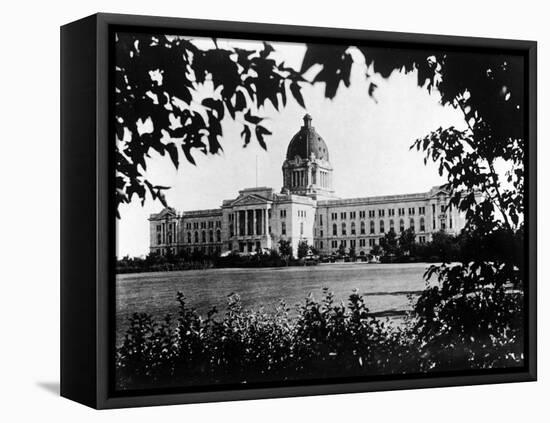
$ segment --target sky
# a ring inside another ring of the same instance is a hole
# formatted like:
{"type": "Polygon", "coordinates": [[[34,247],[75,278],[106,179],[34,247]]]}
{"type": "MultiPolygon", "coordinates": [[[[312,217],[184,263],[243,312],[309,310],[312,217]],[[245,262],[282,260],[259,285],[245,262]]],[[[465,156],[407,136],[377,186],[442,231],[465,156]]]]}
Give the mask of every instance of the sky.
{"type": "MultiPolygon", "coordinates": [[[[387,80],[374,73],[371,80],[378,85],[373,98],[368,95],[369,81],[364,77],[367,69],[361,54],[352,48],[351,53],[354,59],[349,89],[341,84],[335,98],[331,100],[324,98],[324,84],[306,85],[302,89],[306,110],[291,99],[279,113],[270,105],[260,110],[261,115],[266,117],[265,126],[271,130],[273,135],[267,138],[267,150],[263,150],[254,139],[245,149],[240,135],[241,125],[226,117],[223,122],[222,153],[215,155],[194,154],[196,166],[184,161],[176,171],[169,158],[153,153],[147,163],[147,177],[156,184],[171,187],[166,193],[167,204],[179,211],[219,207],[224,199],[236,198],[240,189],[257,186],[267,186],[279,191],[282,186],[282,166],[290,140],[301,127],[303,116],[308,112],[312,117],[312,124],[327,145],[333,170],[333,187],[340,198],[413,193],[428,191],[432,186],[444,183],[445,179],[439,176],[435,164],[424,165],[422,152],[408,149],[415,140],[440,127],[454,126],[461,129],[466,126],[462,114],[451,106],[443,107],[439,101],[439,92],[418,87],[416,73],[405,74],[395,70],[387,80]]],[[[148,199],[143,207],[136,198],[132,203],[121,205],[119,209],[121,219],[117,221],[117,256],[140,256],[148,254],[149,236],[149,214],[161,212],[163,205],[148,199]]],[[[273,43],[276,60],[284,60],[286,64],[299,70],[306,48],[304,44],[273,43]]],[[[219,47],[261,48],[256,41],[218,40],[219,47]]],[[[207,46],[212,42],[207,39],[195,39],[196,45],[207,46]]],[[[305,75],[311,79],[319,69],[314,67],[305,75]]],[[[205,92],[212,88],[204,87],[205,92]]]]}

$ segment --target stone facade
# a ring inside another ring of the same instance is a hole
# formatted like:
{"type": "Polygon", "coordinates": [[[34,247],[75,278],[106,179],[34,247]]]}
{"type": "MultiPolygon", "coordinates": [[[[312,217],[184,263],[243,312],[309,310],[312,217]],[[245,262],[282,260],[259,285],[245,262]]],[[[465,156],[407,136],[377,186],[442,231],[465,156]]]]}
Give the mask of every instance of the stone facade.
{"type": "Polygon", "coordinates": [[[207,254],[218,254],[234,251],[246,253],[277,248],[279,240],[284,239],[290,241],[295,255],[299,241],[306,241],[324,255],[331,254],[342,245],[348,250],[353,247],[358,255],[367,254],[392,227],[397,234],[405,229],[414,228],[418,243],[429,242],[433,233],[442,230],[456,235],[465,225],[464,215],[449,205],[449,194],[438,186],[426,192],[411,194],[341,199],[337,198],[332,187],[333,168],[330,163],[326,144],[311,125],[311,117],[306,115],[302,127],[290,142],[283,167],[283,187],[280,193],[268,187],[249,188],[241,190],[236,198],[223,201],[221,207],[216,209],[177,212],[171,208],[166,208],[159,213],[150,216],[150,251],[161,254],[200,251],[207,254]]]}

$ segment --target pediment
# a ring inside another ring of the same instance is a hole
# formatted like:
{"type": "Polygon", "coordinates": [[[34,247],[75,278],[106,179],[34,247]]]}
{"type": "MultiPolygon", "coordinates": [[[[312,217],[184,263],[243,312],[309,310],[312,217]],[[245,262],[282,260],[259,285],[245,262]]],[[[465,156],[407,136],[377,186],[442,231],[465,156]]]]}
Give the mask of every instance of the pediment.
{"type": "Polygon", "coordinates": [[[271,201],[265,198],[258,195],[251,194],[247,194],[239,197],[230,205],[234,207],[236,206],[259,205],[265,205],[266,203],[270,203],[271,201]]]}
{"type": "Polygon", "coordinates": [[[174,209],[170,207],[169,208],[165,208],[159,213],[155,216],[157,220],[158,219],[163,219],[167,218],[176,217],[176,213],[174,209]]]}
{"type": "Polygon", "coordinates": [[[435,191],[431,193],[431,197],[434,198],[432,197],[448,196],[449,194],[449,192],[442,189],[435,191]]]}

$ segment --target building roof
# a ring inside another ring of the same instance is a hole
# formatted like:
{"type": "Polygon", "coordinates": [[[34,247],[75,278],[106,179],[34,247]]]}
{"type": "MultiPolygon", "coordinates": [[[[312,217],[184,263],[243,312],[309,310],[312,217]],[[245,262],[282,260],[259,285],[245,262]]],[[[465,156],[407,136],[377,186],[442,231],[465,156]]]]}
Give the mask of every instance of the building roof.
{"type": "Polygon", "coordinates": [[[317,206],[332,207],[348,206],[362,204],[366,205],[371,204],[389,203],[419,201],[427,200],[434,197],[441,195],[447,196],[450,193],[442,186],[434,186],[429,191],[425,192],[405,194],[386,195],[378,196],[365,197],[322,200],[317,202],[317,206]]]}
{"type": "Polygon", "coordinates": [[[325,142],[315,129],[311,124],[312,119],[310,115],[306,114],[303,118],[304,124],[300,129],[293,137],[290,142],[287,151],[287,159],[292,160],[297,156],[303,159],[308,159],[313,153],[317,159],[329,161],[329,156],[328,149],[325,142]]]}

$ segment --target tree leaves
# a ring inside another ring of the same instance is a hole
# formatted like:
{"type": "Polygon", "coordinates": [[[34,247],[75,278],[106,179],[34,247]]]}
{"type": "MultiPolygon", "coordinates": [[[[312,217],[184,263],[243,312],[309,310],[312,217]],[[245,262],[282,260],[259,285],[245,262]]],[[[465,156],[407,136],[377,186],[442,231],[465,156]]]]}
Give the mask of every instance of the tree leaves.
{"type": "Polygon", "coordinates": [[[202,105],[215,111],[216,113],[216,117],[218,120],[222,120],[224,116],[224,105],[222,101],[213,99],[214,98],[207,98],[202,101],[202,105]]]}
{"type": "Polygon", "coordinates": [[[176,145],[173,143],[167,143],[165,147],[166,151],[168,152],[171,159],[173,163],[176,168],[177,169],[179,165],[178,155],[178,151],[176,145]]]}
{"type": "Polygon", "coordinates": [[[263,119],[263,118],[256,116],[252,115],[250,111],[250,109],[244,116],[244,117],[246,121],[256,125],[260,123],[263,119]]]}
{"type": "Polygon", "coordinates": [[[264,135],[272,135],[271,131],[270,131],[263,127],[259,125],[255,127],[255,131],[256,137],[261,147],[265,150],[267,150],[267,147],[264,140],[264,135]]]}
{"type": "Polygon", "coordinates": [[[347,51],[348,46],[341,46],[318,44],[308,44],[306,52],[302,63],[301,72],[302,74],[306,72],[313,66],[318,64],[322,66],[321,70],[315,76],[313,82],[321,82],[325,83],[325,97],[331,99],[335,97],[338,87],[342,81],[347,88],[350,84],[350,77],[353,60],[351,56],[347,51]]]}
{"type": "Polygon", "coordinates": [[[190,147],[186,145],[182,145],[182,149],[187,160],[191,164],[196,166],[196,162],[191,153],[191,149],[190,147]]]}
{"type": "Polygon", "coordinates": [[[299,73],[276,62],[271,57],[274,51],[273,46],[267,43],[257,50],[219,48],[219,43],[212,49],[200,49],[187,39],[143,34],[117,33],[115,60],[115,127],[117,139],[117,170],[122,175],[117,180],[117,204],[132,201],[132,196],[137,195],[143,203],[148,192],[153,200],[165,201],[161,191],[166,189],[148,181],[144,175],[151,149],[163,156],[167,155],[174,166],[179,169],[181,161],[178,151],[180,147],[187,162],[197,165],[192,151],[198,150],[204,154],[215,154],[222,150],[221,141],[223,136],[222,121],[228,116],[235,121],[241,117],[252,127],[245,126],[242,136],[246,145],[251,141],[253,127],[257,142],[266,149],[266,137],[272,133],[263,126],[257,126],[264,120],[255,112],[267,102],[278,108],[286,103],[287,79],[290,83],[302,80],[299,73]],[[202,98],[201,103],[208,119],[207,123],[202,115],[191,107],[195,98],[202,98]],[[146,122],[150,118],[153,128],[152,132],[140,133],[138,122],[146,122]],[[213,88],[211,94],[204,98],[204,88],[209,89],[210,83],[213,88]]]}
{"type": "Polygon", "coordinates": [[[305,103],[301,93],[301,90],[298,84],[299,83],[294,82],[290,84],[290,89],[293,96],[298,103],[302,108],[305,108],[305,103]]]}
{"type": "Polygon", "coordinates": [[[244,145],[245,147],[250,143],[251,135],[250,127],[247,125],[243,125],[243,129],[241,133],[241,136],[244,140],[244,145]]]}
{"type": "Polygon", "coordinates": [[[235,95],[235,107],[234,107],[236,111],[241,111],[245,109],[247,102],[246,104],[246,99],[242,91],[237,91],[235,95]]]}

